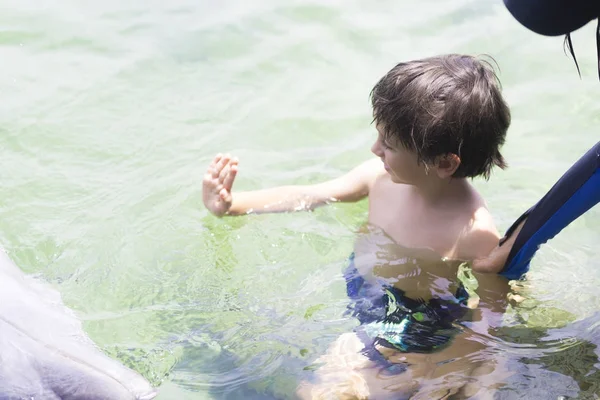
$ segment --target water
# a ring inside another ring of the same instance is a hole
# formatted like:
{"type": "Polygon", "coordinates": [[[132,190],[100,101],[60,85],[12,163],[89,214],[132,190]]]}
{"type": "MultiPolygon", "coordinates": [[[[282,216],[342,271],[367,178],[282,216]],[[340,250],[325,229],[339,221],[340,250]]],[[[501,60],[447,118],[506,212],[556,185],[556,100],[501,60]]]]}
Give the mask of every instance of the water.
{"type": "MultiPolygon", "coordinates": [[[[60,291],[66,304],[77,312],[91,338],[105,351],[160,386],[160,399],[284,398],[294,390],[300,371],[319,355],[336,336],[353,325],[342,316],[346,303],[341,273],[359,228],[366,219],[366,203],[335,205],[309,213],[252,216],[217,220],[202,207],[200,188],[203,171],[215,153],[228,150],[241,158],[237,189],[315,182],[337,176],[367,158],[374,135],[367,93],[380,76],[399,61],[448,52],[491,53],[500,66],[505,95],[513,110],[513,122],[503,151],[511,168],[494,174],[489,182],[477,181],[502,231],[596,141],[600,107],[592,25],[572,35],[583,77],[580,81],[572,60],[563,54],[561,39],[536,36],[516,23],[498,1],[484,0],[401,2],[384,0],[370,6],[360,1],[203,1],[55,2],[0,0],[0,89],[4,96],[0,110],[0,242],[23,271],[38,275],[60,291]]],[[[507,380],[500,398],[578,396],[593,399],[599,384],[597,340],[600,272],[597,254],[599,210],[594,209],[542,249],[532,265],[523,305],[507,311],[504,328],[493,337],[519,374],[507,380]]]]}

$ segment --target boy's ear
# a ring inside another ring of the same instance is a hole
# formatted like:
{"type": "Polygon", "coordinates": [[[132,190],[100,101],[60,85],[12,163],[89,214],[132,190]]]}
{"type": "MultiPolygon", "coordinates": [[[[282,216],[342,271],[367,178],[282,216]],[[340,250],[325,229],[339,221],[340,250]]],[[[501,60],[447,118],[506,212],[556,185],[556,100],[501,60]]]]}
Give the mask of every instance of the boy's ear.
{"type": "Polygon", "coordinates": [[[439,177],[443,179],[451,177],[459,167],[461,163],[461,159],[457,154],[449,153],[438,157],[436,164],[436,170],[439,177]]]}

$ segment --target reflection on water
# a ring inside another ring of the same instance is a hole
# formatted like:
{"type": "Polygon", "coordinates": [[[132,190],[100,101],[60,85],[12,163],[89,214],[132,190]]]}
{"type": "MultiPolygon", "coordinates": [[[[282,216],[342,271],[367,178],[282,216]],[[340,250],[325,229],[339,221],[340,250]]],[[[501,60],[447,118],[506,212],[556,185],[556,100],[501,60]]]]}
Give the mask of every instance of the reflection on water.
{"type": "Polygon", "coordinates": [[[598,327],[600,314],[596,313],[588,317],[561,327],[551,328],[530,328],[523,326],[501,327],[496,334],[504,340],[507,351],[512,353],[514,361],[513,367],[520,373],[508,381],[507,388],[502,391],[513,394],[516,398],[548,398],[557,394],[574,398],[591,399],[596,397],[600,390],[599,359],[600,331],[598,327]],[[524,397],[524,391],[535,389],[534,397],[524,397]]]}

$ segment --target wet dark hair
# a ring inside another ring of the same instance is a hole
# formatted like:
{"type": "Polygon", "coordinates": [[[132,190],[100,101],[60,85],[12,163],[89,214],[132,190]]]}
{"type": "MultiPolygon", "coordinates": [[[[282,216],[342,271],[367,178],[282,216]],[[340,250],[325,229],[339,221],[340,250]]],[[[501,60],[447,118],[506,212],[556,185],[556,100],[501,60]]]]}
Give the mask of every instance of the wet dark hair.
{"type": "Polygon", "coordinates": [[[458,155],[462,162],[453,175],[458,178],[484,176],[487,180],[494,165],[504,169],[507,165],[499,149],[504,144],[506,133],[511,121],[510,111],[501,94],[500,82],[491,63],[468,55],[450,54],[397,64],[375,85],[371,92],[374,120],[380,127],[385,138],[415,152],[420,162],[433,163],[437,157],[451,153],[458,155]]]}

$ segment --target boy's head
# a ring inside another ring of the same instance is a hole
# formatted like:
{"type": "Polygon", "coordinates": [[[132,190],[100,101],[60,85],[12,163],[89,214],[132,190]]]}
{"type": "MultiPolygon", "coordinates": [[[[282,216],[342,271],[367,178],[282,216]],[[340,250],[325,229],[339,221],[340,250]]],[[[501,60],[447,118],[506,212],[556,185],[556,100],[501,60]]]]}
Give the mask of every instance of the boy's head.
{"type": "Polygon", "coordinates": [[[459,157],[459,165],[452,176],[458,178],[482,176],[488,178],[494,165],[505,168],[506,164],[499,150],[505,140],[506,132],[510,124],[510,111],[502,97],[499,82],[491,64],[471,56],[450,54],[398,64],[377,83],[371,93],[374,119],[386,140],[416,153],[418,161],[433,166],[440,157],[453,154],[459,157]]]}

